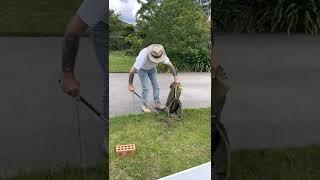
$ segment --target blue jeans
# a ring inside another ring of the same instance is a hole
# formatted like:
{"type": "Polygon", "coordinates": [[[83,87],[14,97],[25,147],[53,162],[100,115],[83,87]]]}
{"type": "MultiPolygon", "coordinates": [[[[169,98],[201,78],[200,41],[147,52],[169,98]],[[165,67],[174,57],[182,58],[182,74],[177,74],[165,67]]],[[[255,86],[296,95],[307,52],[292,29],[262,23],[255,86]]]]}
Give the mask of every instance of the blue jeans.
{"type": "Polygon", "coordinates": [[[108,117],[108,106],[109,100],[108,102],[108,97],[109,91],[108,93],[109,87],[108,89],[109,82],[107,69],[108,63],[107,64],[108,52],[108,26],[106,23],[100,22],[95,26],[91,28],[90,29],[90,37],[93,42],[94,48],[96,52],[96,54],[100,67],[102,75],[103,86],[102,95],[102,99],[101,97],[103,111],[102,112],[107,119],[108,117]]]}
{"type": "Polygon", "coordinates": [[[159,85],[157,79],[157,69],[155,68],[151,68],[153,69],[147,70],[140,69],[138,72],[138,73],[140,80],[142,88],[142,99],[146,102],[148,102],[148,78],[150,79],[153,89],[153,95],[154,101],[160,101],[160,98],[159,93],[160,95],[160,90],[159,85]]]}

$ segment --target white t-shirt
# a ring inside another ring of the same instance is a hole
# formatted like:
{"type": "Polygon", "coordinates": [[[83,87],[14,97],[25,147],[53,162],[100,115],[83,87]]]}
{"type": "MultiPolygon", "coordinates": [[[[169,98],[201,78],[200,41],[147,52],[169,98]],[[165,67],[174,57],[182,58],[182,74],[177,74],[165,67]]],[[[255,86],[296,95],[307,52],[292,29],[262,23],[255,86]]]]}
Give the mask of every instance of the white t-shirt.
{"type": "MultiPolygon", "coordinates": [[[[148,57],[148,49],[147,47],[143,49],[142,49],[139,54],[136,58],[136,60],[134,66],[137,70],[141,69],[145,70],[149,70],[156,67],[157,65],[157,63],[150,61],[148,57]]],[[[170,63],[170,59],[166,56],[164,60],[165,61],[159,62],[163,64],[168,64],[170,63]]]]}
{"type": "Polygon", "coordinates": [[[77,13],[84,22],[90,27],[92,27],[99,23],[101,21],[107,23],[108,21],[108,16],[107,14],[108,10],[107,6],[108,6],[107,0],[83,0],[83,1],[80,7],[77,12],[77,13]]]}

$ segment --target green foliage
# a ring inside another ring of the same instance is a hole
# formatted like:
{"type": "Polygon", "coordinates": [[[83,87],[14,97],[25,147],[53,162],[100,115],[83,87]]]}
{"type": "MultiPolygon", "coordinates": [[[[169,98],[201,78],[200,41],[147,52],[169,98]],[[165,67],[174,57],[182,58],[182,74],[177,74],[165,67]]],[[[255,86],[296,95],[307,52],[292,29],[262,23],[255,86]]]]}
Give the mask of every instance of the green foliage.
{"type": "Polygon", "coordinates": [[[279,32],[296,33],[303,32],[311,34],[319,34],[320,28],[320,0],[307,0],[303,1],[297,0],[219,0],[214,5],[214,19],[216,23],[216,27],[218,31],[229,32],[279,32]]]}
{"type": "Polygon", "coordinates": [[[121,31],[123,27],[122,28],[122,23],[120,19],[120,14],[115,12],[114,10],[109,10],[109,32],[112,34],[117,33],[121,31]]]}
{"type": "Polygon", "coordinates": [[[173,61],[174,62],[176,67],[179,71],[184,70],[182,71],[201,72],[209,72],[211,69],[210,58],[210,54],[209,49],[194,49],[189,47],[181,51],[170,51],[169,54],[170,52],[171,61],[173,61]]]}
{"type": "Polygon", "coordinates": [[[127,44],[128,49],[126,49],[126,53],[130,55],[135,55],[137,56],[141,49],[143,45],[143,40],[139,37],[133,34],[128,35],[125,39],[125,43],[127,44]]]}
{"type": "Polygon", "coordinates": [[[128,24],[122,28],[122,34],[125,38],[126,37],[131,34],[135,33],[135,26],[131,24],[128,24]]]}
{"type": "Polygon", "coordinates": [[[204,71],[210,71],[210,54],[208,53],[210,40],[210,23],[208,20],[205,12],[197,2],[193,0],[164,0],[162,1],[152,0],[142,4],[142,6],[137,15],[137,29],[140,35],[143,39],[143,46],[145,46],[156,43],[162,44],[165,47],[167,54],[179,71],[187,71],[191,70],[204,71]]]}
{"type": "Polygon", "coordinates": [[[120,14],[118,13],[116,13],[112,10],[110,10],[109,13],[109,29],[110,37],[109,46],[111,50],[122,50],[127,48],[127,46],[125,38],[127,36],[130,34],[134,33],[134,26],[126,23],[120,20],[120,14]]]}
{"type": "Polygon", "coordinates": [[[306,32],[313,34],[318,34],[320,30],[320,0],[293,1],[283,0],[279,0],[277,4],[276,8],[269,7],[267,12],[265,12],[265,17],[270,17],[271,23],[271,31],[281,30],[281,31],[285,30],[289,33],[292,31],[300,30],[304,30],[306,32]]]}

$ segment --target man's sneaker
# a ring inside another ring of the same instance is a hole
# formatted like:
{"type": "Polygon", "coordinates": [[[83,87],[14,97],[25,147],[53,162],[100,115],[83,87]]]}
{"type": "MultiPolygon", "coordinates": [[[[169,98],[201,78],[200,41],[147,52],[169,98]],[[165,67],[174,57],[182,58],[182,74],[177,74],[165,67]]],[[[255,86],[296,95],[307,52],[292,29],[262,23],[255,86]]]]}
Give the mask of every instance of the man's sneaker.
{"type": "Polygon", "coordinates": [[[151,111],[147,106],[143,105],[142,104],[142,108],[141,106],[143,112],[148,113],[152,112],[151,111]]]}
{"type": "Polygon", "coordinates": [[[155,107],[153,108],[160,110],[165,110],[166,108],[166,106],[162,105],[160,105],[162,104],[158,101],[155,102],[155,107]]]}

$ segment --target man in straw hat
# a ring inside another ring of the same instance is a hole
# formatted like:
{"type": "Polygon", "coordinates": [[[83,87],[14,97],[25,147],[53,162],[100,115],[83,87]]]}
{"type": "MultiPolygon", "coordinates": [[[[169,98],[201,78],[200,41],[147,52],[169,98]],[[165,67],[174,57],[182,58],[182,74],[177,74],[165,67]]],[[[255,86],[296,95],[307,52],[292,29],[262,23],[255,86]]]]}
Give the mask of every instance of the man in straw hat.
{"type": "MultiPolygon", "coordinates": [[[[75,68],[80,41],[83,34],[88,30],[89,35],[94,47],[95,52],[99,65],[102,88],[101,90],[101,108],[105,117],[108,117],[108,90],[109,92],[108,83],[107,61],[108,53],[108,13],[107,15],[108,7],[108,3],[104,0],[83,0],[81,5],[74,15],[70,19],[66,27],[64,34],[62,46],[62,72],[61,87],[63,92],[73,97],[78,97],[80,94],[80,83],[76,77],[75,68]]],[[[108,154],[108,138],[105,138],[101,148],[107,156],[108,154]]],[[[104,132],[104,137],[108,137],[108,131],[107,124],[106,122],[102,128],[101,126],[101,133],[104,132]]]]}
{"type": "MultiPolygon", "coordinates": [[[[176,69],[172,64],[166,54],[164,47],[160,44],[153,44],[141,50],[139,54],[136,58],[135,64],[131,67],[129,74],[129,81],[128,90],[135,93],[135,88],[133,85],[134,73],[138,72],[142,88],[142,98],[144,102],[147,102],[148,92],[148,87],[147,83],[149,77],[153,88],[153,96],[155,104],[155,108],[160,110],[164,110],[165,106],[160,103],[160,90],[157,77],[157,71],[156,66],[160,63],[164,64],[168,66],[174,78],[174,82],[178,82],[177,77],[177,73],[176,69]]],[[[149,108],[144,103],[142,106],[142,111],[147,113],[151,112],[149,108]]]]}

